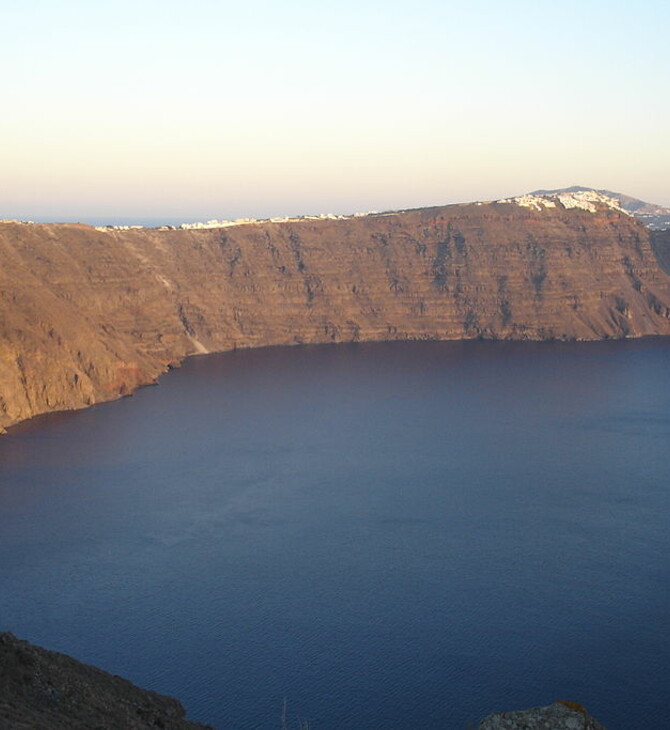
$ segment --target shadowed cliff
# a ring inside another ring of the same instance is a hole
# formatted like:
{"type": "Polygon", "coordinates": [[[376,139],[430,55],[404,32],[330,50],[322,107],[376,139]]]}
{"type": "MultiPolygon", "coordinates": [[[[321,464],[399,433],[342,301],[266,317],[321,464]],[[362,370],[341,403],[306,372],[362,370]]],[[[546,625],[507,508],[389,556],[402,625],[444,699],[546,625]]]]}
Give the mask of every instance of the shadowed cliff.
{"type": "Polygon", "coordinates": [[[666,230],[658,231],[651,231],[651,242],[658,261],[660,265],[666,273],[670,274],[670,229],[666,230]]]}
{"type": "Polygon", "coordinates": [[[130,393],[188,355],[243,347],[366,340],[487,338],[518,339],[598,339],[670,334],[670,278],[656,261],[649,232],[640,222],[603,204],[594,211],[556,207],[537,210],[508,202],[449,206],[346,219],[267,222],[205,230],[100,230],[82,225],[0,223],[0,429],[40,413],[82,407],[130,393]]]}

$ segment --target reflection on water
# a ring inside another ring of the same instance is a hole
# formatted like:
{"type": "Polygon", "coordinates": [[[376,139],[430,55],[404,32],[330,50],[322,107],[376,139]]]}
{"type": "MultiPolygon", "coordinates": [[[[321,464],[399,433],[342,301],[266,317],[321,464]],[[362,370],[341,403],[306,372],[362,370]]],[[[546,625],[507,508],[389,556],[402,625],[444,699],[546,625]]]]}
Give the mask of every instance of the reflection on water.
{"type": "Polygon", "coordinates": [[[279,727],[283,700],[316,728],[459,728],[496,709],[530,706],[568,697],[586,704],[611,730],[629,730],[642,712],[650,725],[661,726],[670,672],[668,549],[670,394],[666,384],[670,341],[595,343],[402,343],[268,349],[192,359],[134,397],[81,412],[42,418],[0,439],[0,600],[3,628],[183,700],[192,716],[225,729],[279,727]]]}

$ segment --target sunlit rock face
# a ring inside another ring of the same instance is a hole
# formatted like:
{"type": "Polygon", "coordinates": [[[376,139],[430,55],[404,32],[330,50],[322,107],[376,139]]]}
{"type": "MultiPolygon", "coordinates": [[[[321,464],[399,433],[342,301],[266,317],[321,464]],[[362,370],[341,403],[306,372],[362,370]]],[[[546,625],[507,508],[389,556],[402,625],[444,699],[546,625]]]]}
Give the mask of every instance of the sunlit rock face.
{"type": "Polygon", "coordinates": [[[0,428],[48,411],[79,408],[130,393],[188,355],[244,347],[367,340],[487,338],[492,339],[598,339],[670,334],[670,278],[659,265],[645,226],[606,201],[591,198],[573,206],[558,196],[549,205],[519,200],[439,207],[384,214],[258,222],[189,230],[97,229],[82,225],[0,223],[0,428]]]}

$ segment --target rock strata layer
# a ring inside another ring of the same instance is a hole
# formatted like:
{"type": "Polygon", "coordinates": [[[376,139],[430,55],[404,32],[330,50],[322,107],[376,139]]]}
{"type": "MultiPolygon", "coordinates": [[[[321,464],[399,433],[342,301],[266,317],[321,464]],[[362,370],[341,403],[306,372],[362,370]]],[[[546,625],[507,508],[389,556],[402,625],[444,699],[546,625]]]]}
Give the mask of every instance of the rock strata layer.
{"type": "Polygon", "coordinates": [[[69,657],[34,646],[7,633],[0,633],[0,727],[4,730],[90,730],[94,728],[98,730],[144,730],[150,728],[168,730],[204,730],[206,726],[190,722],[185,717],[185,711],[177,700],[138,688],[126,680],[78,662],[69,657]]]}
{"type": "Polygon", "coordinates": [[[492,714],[483,719],[479,725],[479,730],[605,730],[605,728],[582,707],[576,703],[559,701],[549,706],[533,708],[525,710],[492,714]]]}
{"type": "Polygon", "coordinates": [[[207,230],[98,230],[85,225],[0,223],[0,429],[44,412],[78,408],[126,395],[189,355],[245,347],[368,340],[489,338],[494,339],[598,339],[670,334],[670,276],[658,265],[648,230],[636,220],[602,204],[594,211],[557,207],[536,210],[509,203],[449,206],[345,219],[266,222],[207,230]]]}

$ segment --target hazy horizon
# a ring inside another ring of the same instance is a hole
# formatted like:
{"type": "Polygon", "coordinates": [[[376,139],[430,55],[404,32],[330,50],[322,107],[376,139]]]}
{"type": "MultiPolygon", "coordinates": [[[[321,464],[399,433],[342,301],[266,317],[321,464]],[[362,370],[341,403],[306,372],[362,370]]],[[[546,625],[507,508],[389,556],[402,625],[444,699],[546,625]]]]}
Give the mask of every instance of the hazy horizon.
{"type": "MultiPolygon", "coordinates": [[[[399,206],[395,208],[383,208],[367,211],[358,209],[296,210],[288,212],[270,207],[257,214],[229,212],[223,215],[219,212],[198,216],[191,215],[177,216],[167,214],[162,216],[142,215],[108,215],[92,213],[81,215],[74,213],[68,215],[6,216],[0,215],[0,220],[18,220],[39,223],[81,223],[94,226],[140,225],[144,227],[176,226],[214,220],[231,220],[248,218],[259,220],[267,220],[271,218],[295,218],[305,216],[327,215],[350,216],[360,213],[381,213],[454,204],[466,204],[472,202],[487,202],[482,199],[462,200],[414,206],[399,206]]],[[[526,194],[532,191],[521,191],[518,195],[526,194]]],[[[626,195],[626,191],[611,191],[626,195]]],[[[658,203],[658,201],[644,201],[648,203],[658,203]]]]}
{"type": "Polygon", "coordinates": [[[670,205],[668,122],[670,97],[665,91],[670,62],[666,48],[670,7],[655,0],[639,11],[625,2],[578,3],[568,0],[554,7],[523,1],[502,4],[484,0],[459,7],[431,0],[414,3],[367,1],[311,4],[304,0],[233,2],[101,2],[31,0],[4,10],[5,38],[0,53],[5,74],[0,132],[0,217],[39,220],[193,220],[385,210],[504,198],[532,190],[581,184],[613,190],[661,205],[670,205]]]}

